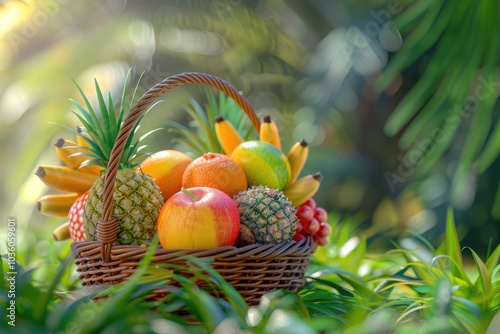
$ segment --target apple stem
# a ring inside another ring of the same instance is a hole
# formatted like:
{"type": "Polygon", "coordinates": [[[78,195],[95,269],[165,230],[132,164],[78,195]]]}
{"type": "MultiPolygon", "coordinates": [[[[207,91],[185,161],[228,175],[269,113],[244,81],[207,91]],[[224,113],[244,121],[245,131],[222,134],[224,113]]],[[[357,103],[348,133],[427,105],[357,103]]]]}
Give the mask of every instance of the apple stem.
{"type": "Polygon", "coordinates": [[[184,194],[188,195],[194,202],[197,202],[198,200],[194,194],[188,190],[182,187],[181,190],[184,194]]]}

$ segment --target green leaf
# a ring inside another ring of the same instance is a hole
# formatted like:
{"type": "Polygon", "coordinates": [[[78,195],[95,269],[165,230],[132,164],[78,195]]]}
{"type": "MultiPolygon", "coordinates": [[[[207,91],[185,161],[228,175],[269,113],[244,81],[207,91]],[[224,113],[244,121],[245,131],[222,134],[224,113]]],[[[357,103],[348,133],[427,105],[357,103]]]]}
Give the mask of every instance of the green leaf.
{"type": "Polygon", "coordinates": [[[41,323],[45,319],[49,311],[50,301],[55,290],[68,266],[73,260],[73,256],[68,256],[61,264],[55,275],[53,277],[47,290],[40,293],[40,299],[36,306],[34,315],[33,315],[35,319],[38,319],[41,323]]]}
{"type": "Polygon", "coordinates": [[[207,147],[197,139],[197,136],[188,129],[181,124],[175,123],[170,122],[171,127],[168,132],[170,132],[179,134],[181,137],[176,138],[172,141],[182,143],[188,147],[192,149],[200,156],[205,152],[207,152],[207,147]]]}
{"type": "Polygon", "coordinates": [[[412,22],[419,20],[423,14],[427,13],[430,7],[434,4],[434,0],[422,0],[420,1],[414,2],[411,6],[397,16],[394,20],[397,26],[401,29],[408,25],[412,22]]]}
{"type": "Polygon", "coordinates": [[[493,272],[493,270],[498,263],[500,258],[500,243],[491,254],[488,258],[485,264],[486,267],[489,272],[493,272]]]}
{"type": "Polygon", "coordinates": [[[492,206],[491,213],[492,217],[496,220],[500,220],[500,181],[493,201],[494,205],[492,206]]]}
{"type": "Polygon", "coordinates": [[[69,100],[75,104],[78,108],[85,116],[89,123],[93,125],[92,129],[97,130],[101,128],[97,125],[99,125],[99,121],[94,111],[93,110],[92,106],[82,90],[75,80],[72,79],[72,80],[80,94],[86,105],[87,109],[78,107],[78,106],[82,106],[80,104],[75,101],[71,99],[69,100]]]}
{"type": "Polygon", "coordinates": [[[475,262],[478,273],[478,277],[474,286],[478,286],[478,282],[481,288],[481,292],[483,296],[483,302],[487,304],[489,300],[490,291],[491,287],[491,282],[492,278],[490,273],[485,265],[478,255],[469,247],[464,247],[464,249],[468,249],[471,253],[475,262]]]}
{"type": "Polygon", "coordinates": [[[439,316],[443,315],[448,316],[450,315],[452,308],[452,288],[450,284],[444,280],[439,280],[434,294],[435,298],[433,298],[433,313],[439,316]]]}
{"type": "MultiPolygon", "coordinates": [[[[460,244],[458,236],[456,229],[455,224],[453,209],[450,207],[448,207],[446,223],[445,242],[446,254],[456,262],[458,266],[463,266],[463,261],[462,257],[460,244]]],[[[455,276],[461,274],[457,270],[452,268],[452,272],[455,276]]]]}
{"type": "Polygon", "coordinates": [[[366,286],[366,283],[351,273],[343,273],[340,271],[336,273],[340,278],[353,287],[357,294],[362,297],[367,301],[369,305],[376,305],[382,302],[384,298],[366,286]]]}
{"type": "MultiPolygon", "coordinates": [[[[484,173],[498,157],[500,153],[500,118],[497,114],[497,120],[495,125],[485,146],[477,160],[478,173],[484,173]]],[[[500,215],[496,216],[500,218],[500,215]]],[[[498,89],[497,92],[498,95],[498,89]]]]}
{"type": "Polygon", "coordinates": [[[199,259],[193,257],[189,257],[188,261],[196,265],[205,272],[210,275],[211,279],[214,279],[217,284],[226,297],[235,312],[242,318],[244,318],[246,313],[248,310],[248,306],[245,301],[243,297],[239,294],[235,288],[226,282],[220,274],[208,264],[199,259]]]}
{"type": "Polygon", "coordinates": [[[216,300],[206,292],[200,289],[192,282],[188,279],[182,276],[174,274],[173,278],[183,286],[183,291],[179,290],[173,293],[186,295],[183,298],[189,310],[201,321],[207,332],[212,332],[224,318],[224,314],[216,300]]]}
{"type": "MultiPolygon", "coordinates": [[[[444,7],[451,7],[446,10],[440,10],[443,5],[443,0],[439,1],[433,1],[423,18],[420,18],[419,24],[411,30],[410,34],[406,38],[402,48],[395,55],[383,72],[381,77],[377,81],[375,85],[380,91],[387,88],[397,75],[406,69],[418,59],[421,55],[432,47],[441,36],[447,25],[454,11],[452,7],[458,4],[451,2],[445,3],[444,7]]],[[[445,39],[441,42],[448,44],[448,40],[445,39]]],[[[451,40],[449,45],[445,45],[448,49],[451,44],[451,40]]]]}
{"type": "MultiPolygon", "coordinates": [[[[96,79],[94,79],[95,86],[97,98],[100,110],[99,114],[101,118],[102,125],[97,126],[96,128],[101,128],[106,130],[111,129],[110,122],[109,110],[104,101],[104,98],[96,79]]],[[[108,143],[108,146],[112,146],[114,143],[114,134],[110,131],[103,131],[103,136],[101,139],[108,143]]]]}
{"type": "Polygon", "coordinates": [[[112,96],[110,92],[108,94],[108,107],[109,113],[108,111],[109,125],[109,133],[116,134],[119,132],[120,123],[118,123],[117,117],[113,102],[112,96]]]}
{"type": "MultiPolygon", "coordinates": [[[[486,110],[490,112],[492,111],[498,98],[498,94],[500,90],[500,86],[487,82],[493,77],[497,77],[494,74],[498,65],[498,59],[499,55],[500,43],[497,38],[490,38],[488,41],[488,46],[487,51],[489,51],[486,56],[487,69],[487,73],[489,73],[490,77],[484,78],[481,73],[481,78],[485,80],[480,84],[484,84],[489,94],[484,101],[481,101],[480,108],[481,109],[476,112],[481,113],[486,110]]],[[[477,160],[478,172],[481,173],[485,172],[498,156],[500,152],[500,117],[498,117],[497,122],[485,146],[477,160]]],[[[482,136],[486,136],[488,132],[486,131],[482,136]]],[[[487,125],[493,127],[488,121],[487,125]]]]}

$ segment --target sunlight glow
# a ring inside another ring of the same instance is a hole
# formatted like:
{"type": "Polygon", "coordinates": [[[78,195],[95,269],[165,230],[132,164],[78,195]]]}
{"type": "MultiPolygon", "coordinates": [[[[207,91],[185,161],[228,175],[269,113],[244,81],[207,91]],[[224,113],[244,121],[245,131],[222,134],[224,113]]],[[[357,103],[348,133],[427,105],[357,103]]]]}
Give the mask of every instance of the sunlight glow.
{"type": "Polygon", "coordinates": [[[33,104],[33,100],[30,94],[26,90],[24,86],[21,83],[17,82],[8,86],[2,97],[0,101],[0,120],[5,124],[12,124],[16,122],[33,104]]]}
{"type": "Polygon", "coordinates": [[[262,320],[263,319],[263,315],[261,311],[256,307],[250,307],[247,313],[246,318],[247,325],[254,327],[258,325],[262,320]]]}
{"type": "Polygon", "coordinates": [[[7,34],[11,29],[22,22],[26,16],[32,12],[32,7],[28,6],[22,2],[16,1],[9,1],[5,6],[1,7],[0,12],[0,22],[2,23],[0,26],[0,36],[7,34]]]}
{"type": "Polygon", "coordinates": [[[185,29],[167,28],[162,31],[160,37],[160,43],[165,47],[173,51],[187,53],[196,53],[204,55],[216,55],[221,53],[223,44],[221,36],[211,32],[192,29],[185,29]]]}
{"type": "Polygon", "coordinates": [[[340,256],[343,258],[347,257],[353,250],[357,248],[360,243],[360,241],[359,237],[355,236],[351,238],[342,246],[342,247],[340,251],[340,256]]]}

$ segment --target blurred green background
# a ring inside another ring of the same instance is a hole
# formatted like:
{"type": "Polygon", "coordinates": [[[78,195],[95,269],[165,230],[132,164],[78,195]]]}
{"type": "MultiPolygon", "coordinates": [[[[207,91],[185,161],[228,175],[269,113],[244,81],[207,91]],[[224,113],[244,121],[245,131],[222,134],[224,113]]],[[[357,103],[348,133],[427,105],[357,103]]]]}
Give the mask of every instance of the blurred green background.
{"type": "MultiPolygon", "coordinates": [[[[42,216],[35,208],[36,200],[49,190],[33,175],[38,165],[59,162],[52,146],[59,137],[72,138],[68,130],[48,122],[78,125],[71,113],[69,98],[79,99],[71,77],[91,94],[95,77],[103,90],[114,92],[120,88],[127,70],[132,67],[135,83],[143,73],[139,86],[141,93],[168,76],[188,71],[206,72],[222,77],[241,90],[258,113],[272,115],[279,125],[285,150],[303,137],[310,143],[311,154],[303,174],[319,171],[325,176],[317,200],[320,205],[342,216],[357,216],[366,229],[387,235],[386,240],[404,235],[408,228],[436,243],[442,237],[447,206],[453,207],[462,243],[483,254],[499,242],[500,198],[499,177],[500,123],[498,100],[500,86],[498,5],[497,1],[355,0],[195,0],[135,1],[119,0],[71,2],[67,0],[33,1],[0,1],[0,147],[1,203],[2,221],[15,216],[19,226],[18,237],[22,243],[36,247],[42,256],[52,238],[51,231],[65,220],[42,216]]],[[[204,105],[204,91],[198,87],[185,87],[170,91],[142,123],[145,129],[166,127],[148,139],[152,149],[176,148],[166,126],[167,119],[188,123],[186,109],[191,95],[204,105]]]]}

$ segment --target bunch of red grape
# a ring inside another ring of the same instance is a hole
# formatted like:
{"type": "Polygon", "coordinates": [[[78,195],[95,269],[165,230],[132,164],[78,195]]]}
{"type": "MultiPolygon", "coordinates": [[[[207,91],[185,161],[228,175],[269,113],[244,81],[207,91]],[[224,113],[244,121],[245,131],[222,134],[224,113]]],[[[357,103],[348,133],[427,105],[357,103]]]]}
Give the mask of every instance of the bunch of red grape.
{"type": "Polygon", "coordinates": [[[296,216],[298,217],[299,223],[293,240],[298,241],[307,237],[307,235],[311,235],[318,243],[321,246],[328,244],[331,231],[331,227],[327,222],[328,215],[325,209],[316,206],[316,201],[311,198],[297,208],[296,216]]]}

